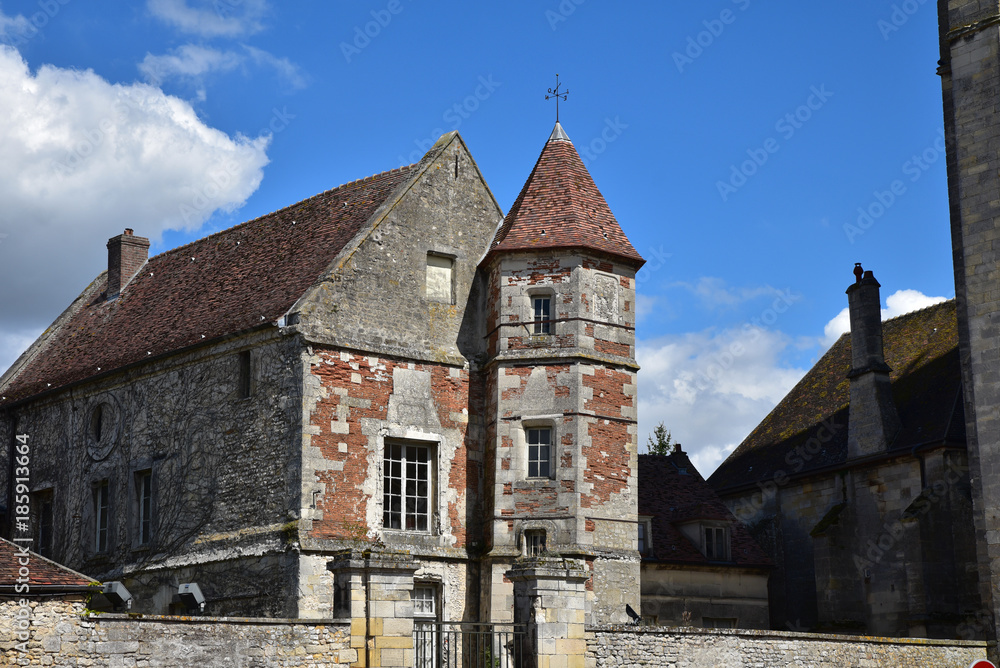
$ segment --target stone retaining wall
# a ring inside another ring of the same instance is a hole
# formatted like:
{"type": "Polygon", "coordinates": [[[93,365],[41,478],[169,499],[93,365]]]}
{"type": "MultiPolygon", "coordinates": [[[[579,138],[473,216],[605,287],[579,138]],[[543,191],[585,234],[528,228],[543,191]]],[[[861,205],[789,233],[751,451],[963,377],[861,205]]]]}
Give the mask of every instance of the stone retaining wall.
{"type": "Polygon", "coordinates": [[[17,623],[20,607],[16,601],[0,601],[0,664],[15,666],[41,665],[54,667],[109,666],[144,668],[174,668],[178,666],[280,668],[345,668],[357,660],[357,651],[350,648],[350,622],[245,618],[200,618],[107,614],[83,616],[85,602],[50,599],[30,601],[30,636],[25,646],[18,647],[17,623]]]}
{"type": "Polygon", "coordinates": [[[769,668],[809,666],[813,668],[873,668],[883,666],[906,668],[968,668],[975,659],[986,659],[986,643],[981,641],[950,641],[920,639],[867,637],[750,630],[718,630],[664,627],[613,627],[591,627],[587,633],[586,668],[604,668],[641,665],[668,668],[685,668],[725,666],[729,668],[764,666],[769,668]]]}

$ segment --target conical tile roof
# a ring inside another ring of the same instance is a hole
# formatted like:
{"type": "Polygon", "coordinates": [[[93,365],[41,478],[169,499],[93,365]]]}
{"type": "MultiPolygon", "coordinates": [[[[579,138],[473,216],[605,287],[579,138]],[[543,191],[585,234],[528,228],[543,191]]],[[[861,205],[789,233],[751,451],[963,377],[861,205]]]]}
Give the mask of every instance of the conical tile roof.
{"type": "Polygon", "coordinates": [[[639,268],[645,262],[628,240],[561,125],[557,123],[526,183],[495,236],[490,252],[555,248],[585,248],[616,256],[639,268]]]}

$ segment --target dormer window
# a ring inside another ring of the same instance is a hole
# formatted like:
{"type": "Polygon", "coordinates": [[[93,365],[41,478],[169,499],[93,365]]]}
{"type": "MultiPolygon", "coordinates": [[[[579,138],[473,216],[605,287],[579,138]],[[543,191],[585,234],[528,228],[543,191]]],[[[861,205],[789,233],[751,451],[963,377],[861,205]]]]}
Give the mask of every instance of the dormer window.
{"type": "Polygon", "coordinates": [[[711,561],[729,561],[729,531],[727,527],[715,526],[703,526],[703,541],[702,550],[704,555],[711,561]]]}
{"type": "Polygon", "coordinates": [[[551,309],[551,298],[548,296],[537,296],[532,298],[533,306],[533,334],[551,334],[550,317],[551,309]]]}

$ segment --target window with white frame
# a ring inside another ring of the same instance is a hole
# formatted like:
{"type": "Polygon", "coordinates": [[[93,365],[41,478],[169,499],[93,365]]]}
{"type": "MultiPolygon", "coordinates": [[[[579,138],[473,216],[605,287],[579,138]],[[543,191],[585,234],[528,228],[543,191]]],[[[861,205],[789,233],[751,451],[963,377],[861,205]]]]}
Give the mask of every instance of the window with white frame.
{"type": "Polygon", "coordinates": [[[533,334],[551,334],[551,325],[550,321],[551,313],[551,298],[548,296],[536,296],[532,298],[533,316],[533,334]]]}
{"type": "Polygon", "coordinates": [[[384,492],[383,497],[383,528],[411,531],[426,532],[431,531],[432,496],[433,482],[432,477],[433,451],[431,446],[386,442],[384,450],[383,473],[384,492]]]}
{"type": "Polygon", "coordinates": [[[729,543],[728,528],[716,526],[705,526],[703,529],[703,552],[708,559],[715,561],[729,561],[729,543]]]}
{"type": "Polygon", "coordinates": [[[413,591],[413,613],[415,618],[420,618],[426,620],[436,618],[436,587],[432,585],[415,584],[413,591]]]}
{"type": "Polygon", "coordinates": [[[99,553],[103,553],[108,550],[110,521],[110,490],[109,481],[103,480],[96,484],[94,488],[94,513],[95,525],[94,550],[99,553]]]}
{"type": "Polygon", "coordinates": [[[551,465],[550,461],[551,453],[552,429],[547,427],[533,427],[526,429],[528,470],[528,478],[551,478],[551,465]]]}

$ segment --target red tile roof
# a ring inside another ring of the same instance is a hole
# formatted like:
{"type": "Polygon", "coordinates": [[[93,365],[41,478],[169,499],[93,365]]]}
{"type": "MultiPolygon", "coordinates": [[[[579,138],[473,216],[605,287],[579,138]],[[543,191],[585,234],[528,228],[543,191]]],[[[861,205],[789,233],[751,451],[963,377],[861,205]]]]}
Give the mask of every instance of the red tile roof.
{"type": "Polygon", "coordinates": [[[44,345],[3,391],[8,403],[165,353],[278,320],[321,276],[337,255],[356,235],[381,204],[415,172],[415,164],[346,184],[275,212],[152,257],[115,300],[105,301],[106,272],[90,285],[61,324],[57,321],[44,345]]]}
{"type": "Polygon", "coordinates": [[[56,586],[73,587],[85,587],[97,582],[90,578],[43,557],[34,552],[29,552],[26,560],[18,545],[0,538],[0,588],[8,588],[18,584],[20,569],[25,566],[29,571],[27,586],[43,586],[51,588],[56,586]],[[27,560],[27,566],[21,562],[27,560]]]}
{"type": "Polygon", "coordinates": [[[618,257],[639,268],[645,262],[629,242],[571,142],[556,135],[561,128],[559,124],[546,144],[532,172],[497,233],[490,250],[491,255],[496,251],[553,248],[583,248],[592,249],[618,257]]]}
{"type": "Polygon", "coordinates": [[[641,516],[651,516],[650,553],[643,557],[644,561],[720,565],[709,560],[680,530],[679,526],[685,523],[700,520],[729,522],[730,528],[732,566],[745,567],[770,567],[772,563],[744,526],[740,524],[702,477],[684,452],[664,456],[647,454],[638,456],[638,511],[641,516]]]}
{"type": "MultiPolygon", "coordinates": [[[[849,388],[848,372],[851,368],[850,334],[844,334],[788,394],[719,467],[708,480],[713,488],[724,494],[773,478],[778,471],[790,476],[845,464],[847,459],[849,388]],[[801,455],[807,442],[815,438],[811,445],[820,444],[820,450],[806,457],[801,455]]],[[[903,427],[889,448],[888,453],[907,452],[916,446],[945,443],[965,447],[965,423],[958,349],[958,339],[955,301],[951,300],[885,321],[883,325],[883,345],[886,362],[891,369],[892,394],[903,427]]]]}

